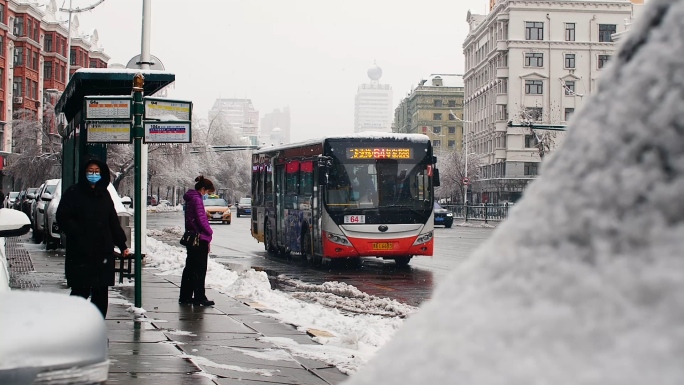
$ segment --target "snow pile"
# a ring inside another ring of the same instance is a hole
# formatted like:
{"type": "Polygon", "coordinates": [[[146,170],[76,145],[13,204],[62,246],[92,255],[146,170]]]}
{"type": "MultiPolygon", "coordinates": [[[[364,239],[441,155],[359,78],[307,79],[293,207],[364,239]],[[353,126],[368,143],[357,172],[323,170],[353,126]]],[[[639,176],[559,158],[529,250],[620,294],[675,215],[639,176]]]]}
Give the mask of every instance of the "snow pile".
{"type": "Polygon", "coordinates": [[[534,384],[684,384],[684,221],[684,32],[684,0],[651,0],[601,78],[598,90],[572,120],[564,145],[542,167],[541,174],[511,211],[511,215],[473,255],[458,266],[420,309],[370,363],[348,381],[348,385],[427,384],[529,385],[534,384]]]}
{"type": "Polygon", "coordinates": [[[289,279],[282,279],[278,282],[291,288],[293,297],[311,302],[316,302],[328,307],[335,308],[353,313],[361,313],[404,318],[415,311],[415,307],[403,304],[393,299],[383,298],[367,294],[359,290],[355,287],[341,282],[326,282],[319,285],[311,284],[307,284],[297,280],[289,279]]]}
{"type": "MultiPolygon", "coordinates": [[[[338,283],[330,283],[326,285],[312,285],[308,288],[310,294],[315,293],[314,286],[328,287],[346,295],[345,312],[317,303],[312,303],[316,296],[306,296],[305,302],[288,293],[272,290],[266,273],[250,269],[238,274],[209,258],[206,285],[223,293],[248,303],[255,302],[277,312],[266,315],[296,326],[301,332],[312,328],[330,332],[334,337],[314,337],[322,345],[299,345],[290,340],[277,340],[279,346],[286,349],[295,355],[317,359],[336,366],[345,373],[353,373],[366,363],[380,347],[384,345],[404,322],[401,317],[411,313],[414,308],[388,300],[384,302],[364,295],[353,287],[338,283]],[[391,317],[376,315],[379,309],[384,309],[385,314],[400,315],[391,317]],[[365,301],[375,301],[372,306],[365,301]]],[[[159,269],[162,275],[181,275],[184,266],[186,255],[185,249],[168,245],[148,236],[147,241],[148,252],[146,258],[147,266],[159,269]]],[[[302,290],[306,290],[307,285],[301,284],[302,290]]]]}
{"type": "Polygon", "coordinates": [[[147,206],[147,211],[148,213],[157,212],[171,212],[180,211],[184,210],[182,205],[173,206],[165,205],[157,205],[155,206],[147,206]]]}

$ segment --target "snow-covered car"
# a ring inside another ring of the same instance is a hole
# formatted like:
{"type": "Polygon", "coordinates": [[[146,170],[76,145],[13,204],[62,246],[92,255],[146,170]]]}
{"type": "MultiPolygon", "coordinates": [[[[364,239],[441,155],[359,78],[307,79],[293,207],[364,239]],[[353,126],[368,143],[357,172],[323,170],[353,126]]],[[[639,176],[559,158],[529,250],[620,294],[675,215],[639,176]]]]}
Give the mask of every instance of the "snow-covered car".
{"type": "Polygon", "coordinates": [[[240,217],[241,213],[243,215],[251,215],[251,207],[252,199],[250,198],[241,198],[237,205],[237,217],[240,217]]]}
{"type": "Polygon", "coordinates": [[[4,241],[5,237],[27,234],[32,226],[27,215],[20,211],[3,208],[0,212],[0,310],[2,314],[2,329],[0,335],[0,384],[87,384],[104,383],[108,377],[109,366],[106,322],[96,307],[81,298],[56,293],[10,290],[4,241]]]}
{"type": "Polygon", "coordinates": [[[453,224],[453,212],[450,211],[444,208],[436,202],[434,202],[434,225],[442,225],[447,228],[451,228],[453,224]]]}
{"type": "Polygon", "coordinates": [[[170,201],[166,200],[161,200],[158,202],[158,206],[167,207],[171,207],[172,205],[170,201]]]}
{"type": "Polygon", "coordinates": [[[218,221],[224,224],[231,224],[232,216],[229,205],[224,199],[220,198],[209,198],[204,201],[204,207],[209,221],[218,221]]]}
{"type": "Polygon", "coordinates": [[[55,192],[60,179],[51,179],[46,181],[44,186],[40,194],[36,199],[36,205],[33,214],[33,239],[38,242],[42,240],[44,233],[44,228],[45,220],[44,215],[47,204],[52,198],[52,194],[55,192]]]}
{"type": "Polygon", "coordinates": [[[45,218],[43,242],[46,244],[46,250],[54,249],[62,245],[62,238],[63,236],[55,219],[57,208],[61,199],[62,183],[61,179],[60,179],[50,201],[46,201],[45,218]]]}
{"type": "Polygon", "coordinates": [[[121,203],[127,208],[132,208],[132,200],[131,198],[127,196],[123,196],[122,198],[121,196],[121,203]]]}

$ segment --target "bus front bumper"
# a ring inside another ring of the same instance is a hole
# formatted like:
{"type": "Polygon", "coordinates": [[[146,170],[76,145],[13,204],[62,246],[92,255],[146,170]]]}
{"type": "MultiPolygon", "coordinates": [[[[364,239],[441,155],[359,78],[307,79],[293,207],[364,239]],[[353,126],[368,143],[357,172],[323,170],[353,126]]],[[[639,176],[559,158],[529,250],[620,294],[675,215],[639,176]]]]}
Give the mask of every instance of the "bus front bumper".
{"type": "Polygon", "coordinates": [[[381,257],[390,257],[420,255],[425,255],[429,256],[433,255],[433,247],[434,239],[431,232],[428,237],[427,233],[422,235],[403,238],[381,239],[359,238],[353,238],[337,235],[325,234],[323,241],[323,249],[325,257],[334,258],[342,258],[372,256],[381,257]]]}

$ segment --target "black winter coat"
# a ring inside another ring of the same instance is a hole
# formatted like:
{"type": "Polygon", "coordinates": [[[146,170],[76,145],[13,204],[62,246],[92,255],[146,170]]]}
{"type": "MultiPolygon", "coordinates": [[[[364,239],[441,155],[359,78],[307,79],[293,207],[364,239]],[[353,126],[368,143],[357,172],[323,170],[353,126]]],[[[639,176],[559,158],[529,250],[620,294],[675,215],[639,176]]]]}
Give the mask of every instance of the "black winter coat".
{"type": "Polygon", "coordinates": [[[81,171],[78,183],[69,187],[62,196],[56,214],[57,223],[66,235],[66,260],[65,269],[68,287],[94,287],[113,286],[115,281],[115,261],[113,253],[115,244],[122,252],[126,247],[126,236],[120,225],[113,201],[107,189],[110,179],[110,171],[104,162],[95,161],[101,168],[101,180],[96,183],[94,188],[88,183],[85,174],[86,166],[94,162],[90,160],[81,171]]]}

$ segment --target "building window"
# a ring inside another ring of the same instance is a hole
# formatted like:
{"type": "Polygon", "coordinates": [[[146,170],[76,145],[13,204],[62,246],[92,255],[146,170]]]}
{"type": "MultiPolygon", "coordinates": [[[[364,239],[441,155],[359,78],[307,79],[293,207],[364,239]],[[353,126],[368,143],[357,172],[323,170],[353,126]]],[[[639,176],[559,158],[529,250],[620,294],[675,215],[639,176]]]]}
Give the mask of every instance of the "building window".
{"type": "Polygon", "coordinates": [[[13,80],[13,93],[14,97],[22,97],[23,91],[23,85],[22,78],[20,77],[15,77],[13,80]]]}
{"type": "Polygon", "coordinates": [[[21,36],[23,35],[24,27],[24,21],[23,17],[18,17],[14,19],[13,34],[16,36],[21,36]]]}
{"type": "MultiPolygon", "coordinates": [[[[0,23],[6,24],[5,23],[5,5],[0,3],[0,23]]],[[[0,144],[1,147],[3,145],[1,144],[0,144]]]]}
{"type": "Polygon", "coordinates": [[[575,94],[575,81],[565,81],[564,84],[565,95],[568,96],[574,96],[575,94]]]}
{"type": "Polygon", "coordinates": [[[538,175],[538,163],[534,162],[525,162],[524,165],[524,175],[529,176],[534,176],[538,175]]]}
{"type": "Polygon", "coordinates": [[[454,126],[449,126],[448,129],[448,134],[455,134],[456,132],[456,127],[454,126]]]}
{"type": "Polygon", "coordinates": [[[599,24],[599,42],[613,42],[612,35],[616,33],[616,25],[614,24],[599,24]]]}
{"type": "Polygon", "coordinates": [[[35,20],[34,24],[33,35],[33,39],[34,41],[39,42],[39,21],[37,20],[35,20]]]}
{"type": "Polygon", "coordinates": [[[528,67],[543,67],[543,53],[525,53],[525,66],[528,67]]]}
{"type": "Polygon", "coordinates": [[[25,93],[26,98],[32,98],[32,96],[31,89],[32,91],[31,82],[32,82],[30,79],[26,79],[26,95],[25,93]]]}
{"type": "Polygon", "coordinates": [[[32,53],[32,59],[33,57],[32,64],[32,68],[37,71],[39,67],[39,63],[38,52],[34,51],[32,53]]]}
{"type": "Polygon", "coordinates": [[[537,135],[529,134],[527,135],[525,135],[525,148],[533,148],[537,146],[538,142],[536,136],[537,135]]]}
{"type": "Polygon", "coordinates": [[[574,69],[575,67],[575,54],[565,54],[565,68],[568,69],[574,69]]]}
{"type": "Polygon", "coordinates": [[[32,19],[28,17],[26,19],[26,27],[27,25],[26,32],[28,37],[33,38],[33,30],[32,19]]]}
{"type": "Polygon", "coordinates": [[[508,119],[507,105],[498,105],[496,106],[497,110],[497,119],[500,121],[504,121],[508,119]]]}
{"type": "Polygon", "coordinates": [[[90,68],[98,68],[96,60],[92,60],[91,58],[89,65],[90,68]]]}
{"type": "Polygon", "coordinates": [[[575,41],[575,23],[565,23],[565,41],[575,41]]]}
{"type": "Polygon", "coordinates": [[[543,109],[540,107],[527,107],[523,112],[521,117],[525,120],[534,121],[541,121],[543,116],[543,109]]]}
{"type": "Polygon", "coordinates": [[[543,94],[543,81],[541,80],[526,80],[525,83],[525,94],[534,95],[539,95],[543,94]]]}
{"type": "Polygon", "coordinates": [[[53,40],[52,34],[47,34],[45,35],[44,44],[44,48],[46,52],[53,52],[53,40]]]}
{"type": "Polygon", "coordinates": [[[448,103],[448,107],[452,107],[450,108],[456,107],[456,101],[454,100],[449,100],[448,103]]]}
{"type": "Polygon", "coordinates": [[[443,105],[443,104],[442,100],[438,99],[435,99],[434,101],[433,99],[434,107],[442,107],[443,105]]]}
{"type": "Polygon", "coordinates": [[[433,147],[436,148],[441,148],[441,140],[433,140],[433,147]]]}
{"type": "Polygon", "coordinates": [[[448,140],[448,147],[450,148],[454,148],[456,144],[456,141],[454,140],[448,140]]]}
{"type": "Polygon", "coordinates": [[[70,63],[71,65],[75,65],[76,63],[76,51],[75,49],[71,49],[70,54],[70,63]]]}
{"type": "Polygon", "coordinates": [[[32,81],[32,97],[34,100],[38,100],[38,82],[32,81]]]}
{"type": "Polygon", "coordinates": [[[442,119],[442,114],[440,113],[433,113],[433,120],[437,120],[441,121],[442,119]]]}
{"type": "Polygon", "coordinates": [[[456,120],[456,118],[454,114],[450,113],[449,114],[449,120],[451,121],[456,120]]]}
{"type": "Polygon", "coordinates": [[[4,36],[0,35],[0,57],[4,57],[5,49],[5,41],[4,36]]]}
{"type": "Polygon", "coordinates": [[[44,78],[47,79],[52,79],[52,75],[53,71],[52,66],[52,62],[46,61],[44,64],[44,78]]]}
{"type": "Polygon", "coordinates": [[[608,62],[610,58],[610,55],[598,55],[598,68],[600,69],[604,67],[608,62]]]}
{"type": "Polygon", "coordinates": [[[4,89],[4,68],[1,68],[0,66],[0,90],[4,89]]]}
{"type": "Polygon", "coordinates": [[[526,40],[543,40],[543,30],[544,22],[526,22],[526,40]]]}
{"type": "Polygon", "coordinates": [[[433,133],[438,134],[442,133],[441,132],[441,126],[433,126],[433,133]]]}
{"type": "Polygon", "coordinates": [[[575,109],[573,108],[565,108],[565,119],[564,119],[566,122],[569,121],[574,113],[575,109]]]}
{"type": "Polygon", "coordinates": [[[23,62],[24,58],[23,53],[24,55],[23,48],[24,47],[16,47],[14,51],[13,65],[18,66],[23,66],[23,62]]]}

